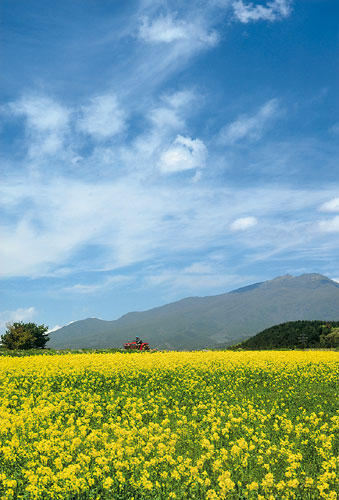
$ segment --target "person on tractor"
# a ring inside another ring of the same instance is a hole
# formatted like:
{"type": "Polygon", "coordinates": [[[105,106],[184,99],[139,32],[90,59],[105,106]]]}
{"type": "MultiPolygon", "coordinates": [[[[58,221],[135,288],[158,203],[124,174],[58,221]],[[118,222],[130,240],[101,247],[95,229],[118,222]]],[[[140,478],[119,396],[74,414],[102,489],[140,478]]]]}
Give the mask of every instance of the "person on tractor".
{"type": "Polygon", "coordinates": [[[141,346],[142,342],[142,340],[138,337],[136,337],[136,342],[139,347],[141,346]]]}

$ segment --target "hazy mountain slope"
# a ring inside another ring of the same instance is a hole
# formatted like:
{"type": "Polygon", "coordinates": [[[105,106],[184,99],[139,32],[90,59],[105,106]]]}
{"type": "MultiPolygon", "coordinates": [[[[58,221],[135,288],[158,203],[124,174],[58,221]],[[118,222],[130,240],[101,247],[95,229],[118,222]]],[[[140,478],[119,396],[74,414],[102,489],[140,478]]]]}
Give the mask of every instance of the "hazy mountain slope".
{"type": "Polygon", "coordinates": [[[80,348],[91,347],[102,348],[122,346],[123,342],[138,335],[153,347],[175,349],[195,349],[213,346],[219,342],[231,342],[241,341],[275,324],[302,319],[314,320],[318,319],[339,320],[339,284],[319,274],[306,274],[298,277],[285,276],[216,296],[189,298],[146,311],[129,313],[115,321],[108,321],[89,319],[75,322],[52,333],[49,347],[60,348],[80,348]]]}

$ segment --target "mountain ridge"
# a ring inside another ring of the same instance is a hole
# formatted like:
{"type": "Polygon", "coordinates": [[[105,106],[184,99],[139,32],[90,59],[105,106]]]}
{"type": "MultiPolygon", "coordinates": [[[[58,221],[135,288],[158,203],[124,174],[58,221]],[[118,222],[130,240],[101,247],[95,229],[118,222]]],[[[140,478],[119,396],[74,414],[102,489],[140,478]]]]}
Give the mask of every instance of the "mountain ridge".
{"type": "Polygon", "coordinates": [[[240,342],[264,329],[285,321],[326,319],[339,320],[339,284],[321,274],[311,273],[298,276],[285,275],[269,280],[252,284],[221,294],[203,297],[189,297],[144,311],[132,311],[112,321],[90,318],[76,321],[51,333],[50,348],[98,348],[121,347],[123,343],[137,335],[150,342],[151,346],[163,349],[196,349],[207,348],[222,342],[225,343],[240,342]]]}

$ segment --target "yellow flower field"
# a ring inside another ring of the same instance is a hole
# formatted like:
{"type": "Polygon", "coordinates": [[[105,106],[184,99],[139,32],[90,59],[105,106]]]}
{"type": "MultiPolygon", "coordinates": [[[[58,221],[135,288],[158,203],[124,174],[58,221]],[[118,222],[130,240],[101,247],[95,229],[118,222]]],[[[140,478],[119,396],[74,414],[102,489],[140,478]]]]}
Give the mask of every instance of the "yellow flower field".
{"type": "Polygon", "coordinates": [[[77,354],[0,359],[0,434],[0,483],[2,499],[119,500],[162,499],[256,499],[266,500],[339,498],[338,468],[339,428],[338,386],[339,374],[339,353],[335,352],[169,352],[125,354],[77,354]]]}

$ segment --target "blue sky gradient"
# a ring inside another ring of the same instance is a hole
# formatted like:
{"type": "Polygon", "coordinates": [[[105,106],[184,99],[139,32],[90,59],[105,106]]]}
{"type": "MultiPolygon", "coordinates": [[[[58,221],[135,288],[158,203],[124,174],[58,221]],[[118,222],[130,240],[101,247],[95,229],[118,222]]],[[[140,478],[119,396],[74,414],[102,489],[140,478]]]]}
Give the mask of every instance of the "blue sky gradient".
{"type": "Polygon", "coordinates": [[[339,225],[338,149],[339,129],[338,106],[338,3],[334,0],[278,0],[251,2],[246,0],[174,1],[36,1],[2,0],[0,7],[0,84],[1,240],[0,252],[2,295],[0,326],[2,332],[7,321],[30,320],[56,327],[84,317],[116,318],[129,311],[146,309],[188,296],[215,294],[280,275],[319,272],[339,281],[338,261],[339,225]]]}

